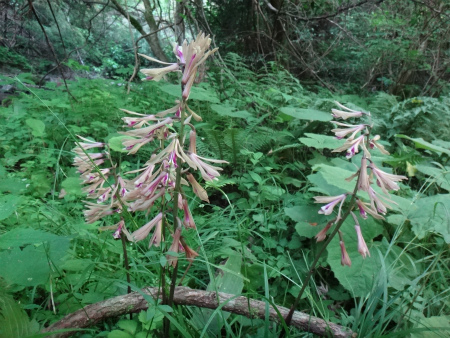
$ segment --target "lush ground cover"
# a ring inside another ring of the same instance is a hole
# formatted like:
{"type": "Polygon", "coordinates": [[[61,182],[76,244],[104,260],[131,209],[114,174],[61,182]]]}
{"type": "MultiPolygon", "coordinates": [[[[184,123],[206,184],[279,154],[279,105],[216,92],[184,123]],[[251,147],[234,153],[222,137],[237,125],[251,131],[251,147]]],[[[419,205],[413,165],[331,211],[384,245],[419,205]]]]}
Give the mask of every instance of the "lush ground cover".
{"type": "MultiPolygon", "coordinates": [[[[190,266],[181,284],[197,289],[225,291],[290,307],[294,300],[322,243],[316,243],[314,236],[325,227],[330,217],[318,214],[319,206],[313,202],[316,195],[335,195],[354,189],[344,179],[352,175],[361,158],[359,153],[349,161],[331,151],[343,143],[332,136],[331,112],[336,100],[351,108],[371,112],[376,134],[382,135],[382,142],[392,155],[377,154],[372,160],[385,171],[408,176],[392,199],[397,203],[383,221],[370,219],[361,222],[371,256],[364,259],[357,253],[357,239],[351,217],[341,227],[353,266],[342,266],[338,239],[333,239],[297,309],[350,328],[361,337],[399,336],[424,337],[447,337],[450,325],[449,254],[450,235],[448,161],[450,154],[450,96],[403,99],[381,92],[366,96],[332,93],[321,88],[304,88],[299,81],[275,63],[269,63],[258,71],[252,71],[238,55],[228,54],[223,65],[210,67],[206,80],[193,89],[189,104],[205,121],[196,123],[198,154],[227,160],[218,182],[206,183],[210,204],[189,193],[189,204],[198,229],[187,234],[187,242],[200,254],[191,266],[185,258],[179,257],[179,277],[190,266]]],[[[142,113],[155,113],[173,105],[180,92],[174,77],[165,82],[134,82],[128,95],[124,81],[78,79],[68,84],[75,101],[71,99],[63,86],[49,85],[42,89],[30,88],[0,110],[0,310],[0,337],[31,336],[48,324],[86,305],[126,293],[129,285],[134,289],[161,285],[161,267],[167,266],[167,256],[158,248],[148,249],[148,243],[127,243],[131,283],[127,282],[122,242],[114,239],[110,230],[100,231],[101,227],[116,224],[116,218],[86,224],[83,217],[85,195],[82,191],[79,176],[72,164],[75,135],[84,135],[109,144],[112,156],[122,171],[136,170],[148,159],[151,152],[144,150],[135,156],[127,156],[118,140],[123,129],[123,108],[142,113]]],[[[211,321],[211,316],[220,313],[188,307],[161,308],[155,307],[130,318],[109,319],[91,330],[80,332],[80,336],[136,337],[159,336],[164,316],[169,313],[177,324],[173,326],[173,336],[277,336],[282,328],[266,320],[225,314],[211,321]]],[[[18,88],[33,80],[26,73],[16,78],[0,77],[1,85],[12,84],[18,88]]],[[[149,222],[150,214],[134,218],[137,225],[149,222]]],[[[309,336],[293,329],[291,336],[309,336]]]]}

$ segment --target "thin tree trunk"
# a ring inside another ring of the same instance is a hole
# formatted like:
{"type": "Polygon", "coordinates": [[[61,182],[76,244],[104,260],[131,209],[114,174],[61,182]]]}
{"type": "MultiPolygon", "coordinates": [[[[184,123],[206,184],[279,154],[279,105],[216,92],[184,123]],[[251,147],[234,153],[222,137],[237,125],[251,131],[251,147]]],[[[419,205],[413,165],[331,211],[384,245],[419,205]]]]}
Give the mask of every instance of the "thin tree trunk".
{"type": "Polygon", "coordinates": [[[174,15],[175,29],[175,33],[178,44],[179,45],[183,44],[182,43],[185,38],[185,24],[184,20],[185,14],[185,0],[180,0],[182,1],[176,1],[175,11],[174,15]]]}
{"type": "MultiPolygon", "coordinates": [[[[157,34],[148,35],[142,26],[137,19],[127,13],[127,11],[121,6],[117,0],[111,0],[114,8],[123,16],[128,19],[128,16],[131,24],[142,36],[146,36],[145,39],[150,47],[155,57],[162,61],[168,62],[168,59],[161,46],[157,34]]],[[[149,26],[151,31],[157,30],[157,25],[155,21],[151,11],[147,14],[147,7],[145,13],[145,18],[149,26]]],[[[144,4],[149,1],[148,0],[143,2],[144,4]]]]}

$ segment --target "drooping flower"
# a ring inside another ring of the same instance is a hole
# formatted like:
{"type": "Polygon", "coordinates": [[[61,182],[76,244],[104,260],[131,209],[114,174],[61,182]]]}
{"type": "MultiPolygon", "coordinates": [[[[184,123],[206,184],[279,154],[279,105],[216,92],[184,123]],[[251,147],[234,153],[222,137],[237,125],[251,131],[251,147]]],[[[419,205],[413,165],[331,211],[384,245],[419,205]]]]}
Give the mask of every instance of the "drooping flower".
{"type": "Polygon", "coordinates": [[[389,203],[396,204],[394,201],[390,200],[385,197],[383,197],[385,201],[383,201],[380,197],[373,189],[374,188],[369,188],[368,194],[370,199],[371,204],[371,208],[384,215],[386,214],[388,208],[392,210],[392,208],[389,203]]]}
{"type": "Polygon", "coordinates": [[[345,156],[349,159],[359,152],[359,145],[363,149],[364,153],[367,158],[370,158],[370,154],[367,149],[365,145],[365,135],[362,135],[352,140],[347,140],[342,146],[335,149],[331,152],[340,152],[346,150],[347,150],[347,155],[345,156]]]}
{"type": "Polygon", "coordinates": [[[353,110],[340,104],[339,102],[335,101],[335,104],[339,106],[342,110],[332,109],[332,114],[334,118],[341,118],[345,120],[352,117],[360,117],[364,114],[368,114],[360,111],[353,110]]]}
{"type": "Polygon", "coordinates": [[[357,234],[358,246],[358,252],[364,257],[362,258],[366,258],[367,254],[370,258],[370,252],[362,235],[362,233],[359,225],[355,225],[355,229],[357,234]]]}
{"type": "Polygon", "coordinates": [[[152,220],[137,230],[132,233],[131,236],[135,242],[141,241],[141,240],[145,239],[153,228],[162,218],[162,213],[158,213],[152,220]]]}
{"type": "Polygon", "coordinates": [[[356,201],[358,207],[362,218],[367,219],[367,214],[369,214],[373,217],[377,219],[384,219],[384,217],[378,214],[377,211],[372,209],[369,205],[369,204],[364,202],[357,198],[356,201]]]}
{"type": "Polygon", "coordinates": [[[186,244],[183,237],[181,237],[180,240],[180,242],[182,246],[185,253],[186,257],[187,260],[192,263],[194,260],[199,254],[186,244]]]}
{"type": "Polygon", "coordinates": [[[341,256],[341,265],[343,266],[348,265],[346,266],[351,266],[351,261],[349,256],[346,250],[345,245],[343,240],[340,240],[341,256]]]}
{"type": "Polygon", "coordinates": [[[157,222],[155,230],[151,239],[149,243],[149,248],[153,245],[157,247],[159,247],[162,240],[163,239],[162,234],[162,224],[163,220],[162,219],[157,222]]]}
{"type": "Polygon", "coordinates": [[[341,139],[345,137],[349,134],[352,133],[348,139],[346,140],[351,141],[355,138],[355,137],[357,133],[363,131],[366,126],[365,124],[355,125],[351,125],[338,122],[334,121],[331,122],[339,126],[345,127],[347,128],[342,128],[332,129],[332,130],[335,134],[338,139],[341,139]]]}
{"type": "Polygon", "coordinates": [[[321,241],[325,240],[327,233],[327,232],[331,227],[335,220],[328,222],[324,229],[321,230],[315,237],[317,242],[321,242],[321,241]]]}
{"type": "Polygon", "coordinates": [[[206,191],[196,180],[192,174],[188,173],[186,176],[188,180],[192,187],[194,193],[202,200],[208,203],[209,203],[209,200],[208,195],[206,191]]]}
{"type": "Polygon", "coordinates": [[[391,154],[389,152],[385,150],[384,146],[377,142],[380,138],[380,135],[375,135],[369,142],[369,146],[372,150],[375,147],[382,153],[386,155],[387,155],[391,154]]]}
{"type": "Polygon", "coordinates": [[[367,173],[367,159],[363,156],[362,160],[361,158],[361,162],[360,175],[358,185],[358,190],[366,191],[367,192],[369,190],[371,182],[369,177],[367,173]]]}
{"type": "MultiPolygon", "coordinates": [[[[180,245],[181,227],[177,227],[173,236],[173,240],[171,245],[168,251],[171,252],[178,253],[179,251],[180,245]]],[[[176,257],[171,255],[167,255],[168,263],[174,267],[177,265],[178,257],[176,257]]]]}
{"type": "Polygon", "coordinates": [[[318,213],[320,214],[329,215],[333,212],[334,207],[339,203],[340,203],[337,219],[335,220],[339,220],[343,203],[345,200],[347,196],[347,194],[341,194],[343,195],[333,196],[315,196],[314,199],[315,199],[315,203],[328,203],[324,206],[322,206],[318,213]]]}
{"type": "Polygon", "coordinates": [[[400,189],[397,183],[396,182],[409,179],[405,176],[390,174],[387,173],[381,170],[372,162],[369,166],[370,170],[371,169],[377,180],[377,185],[381,188],[384,193],[388,195],[388,190],[392,190],[396,191],[400,189]]]}
{"type": "Polygon", "coordinates": [[[187,200],[183,198],[183,202],[182,202],[184,214],[183,223],[184,224],[186,228],[194,228],[196,227],[195,222],[193,218],[188,205],[187,200]]]}
{"type": "Polygon", "coordinates": [[[122,229],[125,223],[123,219],[117,224],[116,223],[117,228],[113,235],[113,238],[118,239],[122,238],[121,237],[121,235],[122,229]]]}

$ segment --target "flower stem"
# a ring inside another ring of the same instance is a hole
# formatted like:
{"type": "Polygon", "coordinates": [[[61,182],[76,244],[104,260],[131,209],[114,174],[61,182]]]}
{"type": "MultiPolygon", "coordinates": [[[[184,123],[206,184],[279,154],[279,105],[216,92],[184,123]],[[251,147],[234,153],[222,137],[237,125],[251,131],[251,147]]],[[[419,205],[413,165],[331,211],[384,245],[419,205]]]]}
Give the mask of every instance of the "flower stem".
{"type": "MultiPolygon", "coordinates": [[[[336,225],[333,231],[328,238],[321,248],[316,256],[304,281],[302,287],[289,312],[285,319],[286,327],[290,325],[294,312],[307,286],[308,286],[312,276],[318,263],[320,258],[324,254],[325,250],[335,236],[339,231],[342,225],[347,218],[350,214],[355,205],[356,200],[356,196],[361,175],[359,171],[358,176],[352,196],[349,207],[345,213],[336,225]]],[[[278,338],[283,338],[287,332],[283,328],[278,338]]]]}

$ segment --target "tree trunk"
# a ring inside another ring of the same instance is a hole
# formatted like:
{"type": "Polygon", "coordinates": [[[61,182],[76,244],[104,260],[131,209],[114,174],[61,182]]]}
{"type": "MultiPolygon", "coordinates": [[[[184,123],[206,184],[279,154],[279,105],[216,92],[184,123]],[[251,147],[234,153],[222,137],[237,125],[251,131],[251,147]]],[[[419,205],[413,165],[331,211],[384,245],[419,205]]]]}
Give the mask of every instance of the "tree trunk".
{"type": "Polygon", "coordinates": [[[185,11],[185,0],[180,0],[182,1],[176,1],[175,11],[174,16],[175,29],[175,33],[178,45],[182,44],[185,38],[185,25],[184,21],[185,11]]]}

